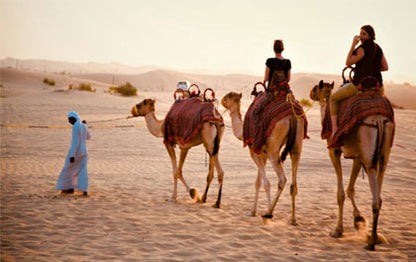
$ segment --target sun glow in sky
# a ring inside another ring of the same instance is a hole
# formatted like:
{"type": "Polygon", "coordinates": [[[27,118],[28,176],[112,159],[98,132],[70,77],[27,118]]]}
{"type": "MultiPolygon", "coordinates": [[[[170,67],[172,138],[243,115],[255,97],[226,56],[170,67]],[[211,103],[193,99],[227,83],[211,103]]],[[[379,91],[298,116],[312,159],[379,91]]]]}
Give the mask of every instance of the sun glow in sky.
{"type": "Polygon", "coordinates": [[[413,52],[416,46],[416,19],[414,13],[416,9],[416,0],[297,0],[287,1],[267,0],[250,1],[238,0],[210,1],[188,0],[91,0],[0,0],[0,58],[11,57],[22,59],[43,59],[74,62],[116,62],[133,66],[154,65],[179,70],[210,73],[247,73],[263,76],[266,58],[273,56],[272,44],[274,39],[283,39],[285,44],[283,55],[292,60],[292,73],[306,72],[328,74],[340,74],[354,35],[359,33],[361,25],[370,24],[375,28],[377,43],[382,47],[390,67],[388,72],[383,73],[385,80],[416,83],[416,56],[413,52]]]}

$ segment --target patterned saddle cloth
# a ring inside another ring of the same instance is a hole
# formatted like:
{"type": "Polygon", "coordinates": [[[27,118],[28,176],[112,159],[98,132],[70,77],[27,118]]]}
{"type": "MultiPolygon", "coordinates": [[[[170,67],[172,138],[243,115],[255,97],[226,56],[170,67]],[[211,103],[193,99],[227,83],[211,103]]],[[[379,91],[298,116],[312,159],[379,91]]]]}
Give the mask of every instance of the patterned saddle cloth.
{"type": "Polygon", "coordinates": [[[286,101],[286,96],[277,96],[272,93],[263,92],[252,102],[245,115],[243,129],[243,136],[244,146],[252,145],[255,153],[259,154],[261,153],[261,149],[265,144],[267,139],[270,135],[277,121],[282,119],[287,116],[294,114],[292,107],[292,103],[297,116],[301,114],[305,124],[304,127],[304,138],[307,138],[307,120],[304,114],[303,108],[292,98],[292,102],[286,101]]]}
{"type": "MultiPolygon", "coordinates": [[[[343,145],[342,141],[342,137],[348,133],[353,128],[357,125],[360,125],[366,117],[374,115],[382,115],[387,117],[394,122],[394,113],[390,101],[378,91],[372,90],[367,90],[369,91],[362,92],[339,103],[338,110],[338,129],[334,135],[332,143],[329,147],[339,147],[343,145]]],[[[322,129],[321,136],[323,140],[331,137],[332,129],[329,106],[327,106],[324,119],[322,123],[322,129]]]]}
{"type": "Polygon", "coordinates": [[[205,102],[197,97],[187,99],[174,101],[166,116],[164,122],[164,143],[167,144],[183,146],[192,140],[198,133],[204,123],[209,122],[224,124],[223,118],[214,107],[213,102],[205,102]]]}

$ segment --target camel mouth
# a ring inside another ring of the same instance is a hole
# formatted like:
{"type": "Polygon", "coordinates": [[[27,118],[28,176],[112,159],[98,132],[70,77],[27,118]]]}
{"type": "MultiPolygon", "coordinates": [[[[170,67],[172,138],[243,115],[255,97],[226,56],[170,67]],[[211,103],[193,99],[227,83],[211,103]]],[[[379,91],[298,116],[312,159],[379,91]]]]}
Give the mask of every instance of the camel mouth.
{"type": "Polygon", "coordinates": [[[310,98],[315,101],[316,101],[320,100],[317,98],[315,92],[316,94],[315,90],[316,92],[316,87],[312,88],[312,89],[310,93],[310,98]]]}
{"type": "Polygon", "coordinates": [[[225,103],[225,98],[222,98],[221,100],[221,104],[224,108],[228,109],[227,106],[226,101],[225,103]]]}
{"type": "Polygon", "coordinates": [[[139,114],[136,106],[133,106],[131,110],[131,115],[134,117],[136,117],[141,116],[139,114]]]}

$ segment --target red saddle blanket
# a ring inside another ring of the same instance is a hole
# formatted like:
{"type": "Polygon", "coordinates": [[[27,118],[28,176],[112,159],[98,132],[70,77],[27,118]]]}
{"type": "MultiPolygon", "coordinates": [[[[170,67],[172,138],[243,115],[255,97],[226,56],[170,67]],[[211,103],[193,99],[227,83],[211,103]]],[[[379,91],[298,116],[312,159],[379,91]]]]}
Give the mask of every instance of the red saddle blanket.
{"type": "MultiPolygon", "coordinates": [[[[338,129],[335,133],[332,143],[329,147],[338,147],[343,145],[342,141],[342,137],[348,133],[355,126],[360,124],[366,117],[374,115],[382,115],[387,117],[394,122],[394,113],[390,101],[385,96],[381,95],[379,91],[370,90],[368,91],[362,92],[347,99],[339,103],[338,108],[338,129]]],[[[327,106],[324,118],[322,124],[322,129],[321,136],[323,140],[331,137],[332,129],[329,106],[327,106]]]]}
{"type": "MultiPolygon", "coordinates": [[[[276,122],[289,115],[294,115],[291,102],[286,101],[286,96],[281,96],[273,97],[272,93],[263,92],[252,102],[245,115],[243,129],[243,136],[244,146],[252,145],[255,153],[259,154],[261,153],[261,149],[272,132],[276,122]]],[[[307,120],[304,114],[303,108],[293,99],[293,107],[297,115],[302,115],[304,122],[304,137],[307,138],[307,120]]]]}
{"type": "Polygon", "coordinates": [[[205,102],[197,97],[188,99],[175,101],[168,112],[164,121],[164,144],[173,144],[177,143],[181,147],[191,141],[200,130],[205,122],[218,122],[223,124],[223,118],[214,107],[214,104],[210,102],[205,102]],[[215,115],[213,114],[215,109],[215,115]]]}

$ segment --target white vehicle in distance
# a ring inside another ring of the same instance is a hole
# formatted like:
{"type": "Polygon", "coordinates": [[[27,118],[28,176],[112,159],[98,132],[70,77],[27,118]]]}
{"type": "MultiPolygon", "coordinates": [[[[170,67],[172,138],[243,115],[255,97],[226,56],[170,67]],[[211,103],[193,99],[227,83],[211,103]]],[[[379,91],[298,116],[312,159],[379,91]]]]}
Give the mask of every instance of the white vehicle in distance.
{"type": "Polygon", "coordinates": [[[179,81],[177,84],[177,89],[181,89],[185,91],[187,91],[190,86],[191,85],[189,81],[179,81]]]}

